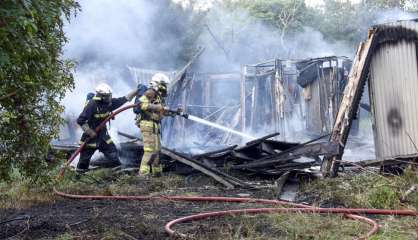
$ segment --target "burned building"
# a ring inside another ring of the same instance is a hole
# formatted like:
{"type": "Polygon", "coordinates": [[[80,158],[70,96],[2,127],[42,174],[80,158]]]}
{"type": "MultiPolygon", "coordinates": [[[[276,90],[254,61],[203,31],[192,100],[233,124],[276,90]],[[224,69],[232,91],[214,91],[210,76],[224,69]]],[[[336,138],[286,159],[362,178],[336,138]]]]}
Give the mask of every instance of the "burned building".
{"type": "MultiPolygon", "coordinates": [[[[182,107],[187,113],[200,118],[256,137],[276,132],[281,133],[275,139],[290,141],[301,141],[326,134],[330,132],[351,64],[350,60],[344,57],[332,57],[298,60],[272,60],[257,64],[242,66],[241,72],[229,73],[201,73],[189,71],[171,87],[167,102],[171,108],[182,107]]],[[[184,119],[178,118],[166,118],[164,122],[163,141],[165,145],[178,148],[198,146],[213,147],[230,144],[238,144],[249,139],[243,139],[239,136],[184,119]]],[[[134,74],[138,82],[143,81],[138,77],[145,75],[149,72],[136,69],[134,74]]]]}
{"type": "Polygon", "coordinates": [[[408,21],[399,21],[392,23],[377,25],[369,29],[368,38],[359,45],[344,93],[332,132],[330,141],[340,144],[340,153],[336,156],[325,158],[322,165],[322,171],[325,176],[335,176],[338,170],[339,162],[344,152],[344,148],[348,138],[353,119],[359,107],[360,100],[367,82],[368,83],[372,117],[375,148],[376,155],[378,160],[391,160],[399,158],[415,158],[418,154],[417,142],[418,136],[416,121],[417,116],[415,95],[418,90],[417,46],[418,38],[418,19],[408,21]]]}
{"type": "MultiPolygon", "coordinates": [[[[238,117],[240,109],[239,101],[240,97],[240,73],[186,73],[183,79],[173,86],[169,95],[167,102],[171,108],[181,107],[189,114],[221,125],[233,129],[239,127],[239,121],[238,117]]],[[[213,128],[209,130],[208,126],[198,124],[189,120],[178,118],[169,118],[164,120],[167,127],[163,135],[164,143],[173,146],[192,146],[196,145],[209,147],[219,145],[226,145],[229,141],[231,136],[220,130],[213,128]]]]}
{"type": "Polygon", "coordinates": [[[347,79],[348,73],[351,66],[351,61],[345,57],[325,57],[320,58],[301,60],[274,60],[254,65],[244,66],[241,87],[241,105],[243,109],[241,117],[242,129],[255,131],[262,129],[281,133],[279,138],[283,140],[297,140],[326,134],[330,132],[347,79]]]}

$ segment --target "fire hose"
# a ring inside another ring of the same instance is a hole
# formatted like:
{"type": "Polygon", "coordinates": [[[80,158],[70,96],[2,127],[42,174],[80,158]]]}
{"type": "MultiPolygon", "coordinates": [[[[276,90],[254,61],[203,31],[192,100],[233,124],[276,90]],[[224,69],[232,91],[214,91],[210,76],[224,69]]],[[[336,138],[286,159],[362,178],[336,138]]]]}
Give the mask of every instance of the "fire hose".
{"type": "MultiPolygon", "coordinates": [[[[145,201],[149,200],[160,201],[168,200],[175,201],[210,202],[246,203],[276,205],[283,205],[293,207],[291,208],[267,208],[245,209],[219,211],[197,214],[179,218],[171,221],[165,225],[165,231],[171,236],[179,236],[186,237],[186,235],[175,231],[171,228],[176,224],[191,221],[196,221],[209,218],[244,214],[277,213],[318,213],[343,214],[348,218],[366,223],[373,227],[361,238],[367,238],[376,233],[379,228],[377,222],[369,218],[357,215],[358,214],[387,215],[410,216],[417,216],[417,212],[413,210],[395,210],[373,209],[331,208],[318,208],[307,205],[277,200],[250,198],[222,197],[210,197],[200,196],[196,197],[184,196],[147,196],[125,195],[115,196],[93,195],[83,195],[71,194],[59,191],[54,186],[53,190],[56,195],[66,198],[89,200],[130,200],[145,201]]],[[[92,139],[87,139],[71,156],[61,169],[58,175],[58,181],[64,176],[65,170],[69,165],[83,149],[88,141],[92,139]]],[[[104,120],[94,131],[99,132],[105,126],[107,122],[114,118],[118,114],[126,110],[137,106],[137,104],[131,104],[117,110],[104,120]]]]}

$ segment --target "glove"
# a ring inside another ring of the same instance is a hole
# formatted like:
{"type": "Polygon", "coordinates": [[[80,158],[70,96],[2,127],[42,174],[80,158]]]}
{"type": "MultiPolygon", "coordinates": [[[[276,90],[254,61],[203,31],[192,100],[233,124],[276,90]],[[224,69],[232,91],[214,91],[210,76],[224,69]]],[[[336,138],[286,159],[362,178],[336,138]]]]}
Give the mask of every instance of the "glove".
{"type": "Polygon", "coordinates": [[[178,107],[176,111],[178,115],[181,115],[183,113],[183,109],[179,107],[179,109],[178,107]]]}
{"type": "Polygon", "coordinates": [[[84,132],[88,134],[90,138],[95,138],[97,135],[95,131],[90,128],[88,129],[84,132]]]}

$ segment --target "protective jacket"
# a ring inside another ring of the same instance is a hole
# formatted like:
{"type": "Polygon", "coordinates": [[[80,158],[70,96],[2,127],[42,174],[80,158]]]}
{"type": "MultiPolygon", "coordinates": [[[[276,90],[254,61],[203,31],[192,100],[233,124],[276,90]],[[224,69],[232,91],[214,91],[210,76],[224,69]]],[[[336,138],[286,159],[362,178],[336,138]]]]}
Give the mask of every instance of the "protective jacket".
{"type": "MultiPolygon", "coordinates": [[[[113,98],[110,104],[105,102],[101,101],[101,99],[97,97],[93,97],[93,99],[89,101],[80,115],[77,120],[77,123],[81,126],[87,123],[92,130],[95,130],[97,126],[99,126],[101,122],[111,115],[112,111],[118,108],[128,101],[127,97],[113,98]]],[[[103,141],[108,144],[112,142],[106,126],[100,130],[96,138],[92,139],[87,143],[87,147],[97,147],[103,141]]],[[[79,142],[84,143],[89,136],[84,132],[79,142]]]]}
{"type": "Polygon", "coordinates": [[[150,88],[139,98],[141,113],[140,111],[141,116],[140,120],[143,121],[152,121],[158,123],[160,123],[164,115],[164,111],[157,111],[154,109],[156,105],[163,105],[164,103],[162,98],[158,92],[151,88],[150,88]]]}
{"type": "Polygon", "coordinates": [[[159,155],[161,150],[160,127],[161,129],[160,123],[162,118],[164,117],[163,100],[161,96],[158,92],[151,88],[149,88],[140,98],[140,113],[137,119],[137,125],[140,127],[143,138],[144,152],[141,162],[140,168],[140,172],[142,175],[146,175],[152,172],[152,174],[157,175],[162,172],[162,168],[159,155]]]}

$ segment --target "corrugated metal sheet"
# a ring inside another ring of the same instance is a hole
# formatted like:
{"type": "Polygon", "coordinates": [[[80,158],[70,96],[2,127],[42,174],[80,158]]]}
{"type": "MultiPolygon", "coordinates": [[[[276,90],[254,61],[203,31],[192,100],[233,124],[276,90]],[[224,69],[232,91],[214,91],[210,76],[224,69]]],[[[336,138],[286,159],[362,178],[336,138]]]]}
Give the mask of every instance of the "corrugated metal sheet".
{"type": "MultiPolygon", "coordinates": [[[[371,92],[371,98],[374,121],[374,131],[376,155],[380,159],[388,159],[398,157],[407,157],[413,155],[417,155],[418,137],[418,78],[416,41],[401,40],[383,44],[377,48],[373,56],[370,65],[370,78],[369,85],[371,92]]],[[[394,26],[399,26],[416,31],[418,31],[418,24],[414,21],[404,21],[377,26],[379,27],[394,26]]]]}

